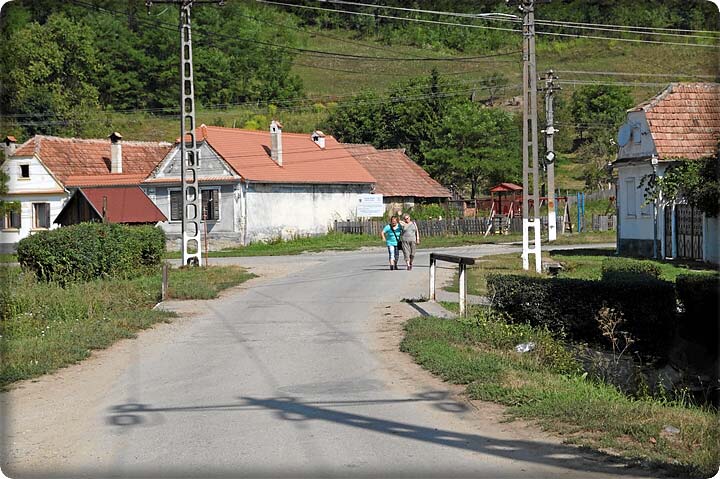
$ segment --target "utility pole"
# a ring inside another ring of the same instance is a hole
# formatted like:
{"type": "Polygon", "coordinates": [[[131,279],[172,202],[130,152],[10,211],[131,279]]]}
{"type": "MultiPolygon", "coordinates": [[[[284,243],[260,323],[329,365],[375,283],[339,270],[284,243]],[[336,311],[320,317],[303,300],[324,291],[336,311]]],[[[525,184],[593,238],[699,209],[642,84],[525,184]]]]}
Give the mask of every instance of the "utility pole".
{"type": "MultiPolygon", "coordinates": [[[[535,253],[535,272],[541,272],[541,228],[539,196],[538,139],[537,120],[537,74],[536,63],[534,11],[536,0],[506,0],[508,5],[516,5],[523,14],[523,138],[523,244],[522,258],[523,269],[529,270],[529,253],[535,253]],[[533,228],[534,238],[534,246],[531,251],[529,243],[530,228],[533,228]],[[533,203],[532,216],[529,207],[530,199],[533,203]]],[[[550,0],[537,0],[546,3],[550,0]]]]}
{"type": "Polygon", "coordinates": [[[191,23],[191,9],[195,4],[206,3],[223,4],[223,0],[146,0],[148,14],[153,3],[170,4],[179,5],[180,57],[180,73],[181,83],[180,87],[181,117],[180,146],[180,167],[182,206],[182,256],[183,264],[187,266],[201,266],[201,233],[202,207],[201,192],[199,186],[199,154],[195,133],[196,129],[192,56],[191,23]]]}
{"type": "Polygon", "coordinates": [[[556,206],[554,170],[554,163],[556,156],[554,149],[554,133],[560,131],[554,128],[553,107],[553,95],[555,90],[561,90],[554,83],[555,78],[553,70],[549,70],[546,74],[544,93],[545,93],[546,128],[543,131],[546,137],[546,150],[545,163],[547,171],[547,187],[548,209],[548,241],[555,241],[557,237],[556,226],[556,206]]]}

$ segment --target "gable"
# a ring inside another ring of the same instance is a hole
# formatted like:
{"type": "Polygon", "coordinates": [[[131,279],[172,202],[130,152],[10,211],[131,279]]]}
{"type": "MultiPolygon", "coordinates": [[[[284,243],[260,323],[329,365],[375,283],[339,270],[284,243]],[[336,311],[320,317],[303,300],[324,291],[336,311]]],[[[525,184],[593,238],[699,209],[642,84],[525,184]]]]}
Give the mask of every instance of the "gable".
{"type": "Polygon", "coordinates": [[[14,156],[4,162],[2,166],[3,171],[8,175],[8,180],[7,185],[9,194],[56,193],[64,193],[64,188],[45,165],[35,155],[24,157],[14,156]],[[24,173],[28,177],[23,177],[24,173]]]}
{"type": "MultiPolygon", "coordinates": [[[[198,176],[200,179],[205,178],[223,178],[232,179],[238,177],[225,160],[206,142],[201,142],[198,146],[200,156],[199,159],[198,176]]],[[[152,182],[164,180],[179,180],[181,167],[180,162],[180,146],[178,143],[171,151],[160,165],[156,169],[147,181],[152,182]]]]}

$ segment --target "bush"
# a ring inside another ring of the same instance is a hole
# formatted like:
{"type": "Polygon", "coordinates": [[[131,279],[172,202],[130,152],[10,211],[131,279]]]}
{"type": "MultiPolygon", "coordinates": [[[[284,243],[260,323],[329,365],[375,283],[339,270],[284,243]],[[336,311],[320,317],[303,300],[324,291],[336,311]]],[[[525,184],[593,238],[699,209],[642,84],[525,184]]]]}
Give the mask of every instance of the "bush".
{"type": "Polygon", "coordinates": [[[633,345],[633,350],[659,357],[666,358],[675,333],[675,298],[673,284],[655,279],[632,280],[628,279],[595,281],[560,278],[547,279],[515,275],[489,275],[487,279],[488,291],[494,308],[509,315],[513,322],[521,322],[548,329],[557,334],[564,334],[575,340],[596,343],[605,342],[597,320],[598,312],[603,308],[611,308],[623,314],[626,330],[636,341],[633,345]]]}
{"type": "Polygon", "coordinates": [[[632,280],[655,279],[659,279],[661,274],[660,268],[656,263],[628,258],[607,258],[603,260],[601,267],[602,280],[632,280]]]}
{"type": "Polygon", "coordinates": [[[683,337],[706,347],[716,355],[718,350],[720,307],[720,274],[685,274],[677,277],[675,285],[678,299],[682,305],[683,311],[682,318],[680,322],[680,332],[683,337]]]}
{"type": "Polygon", "coordinates": [[[79,281],[87,281],[99,278],[121,276],[127,277],[137,275],[148,267],[158,265],[162,259],[165,251],[165,235],[161,229],[150,226],[131,226],[103,223],[83,223],[80,224],[37,233],[25,238],[19,242],[17,252],[19,264],[25,269],[34,272],[38,279],[46,281],[56,281],[62,284],[79,281]]]}

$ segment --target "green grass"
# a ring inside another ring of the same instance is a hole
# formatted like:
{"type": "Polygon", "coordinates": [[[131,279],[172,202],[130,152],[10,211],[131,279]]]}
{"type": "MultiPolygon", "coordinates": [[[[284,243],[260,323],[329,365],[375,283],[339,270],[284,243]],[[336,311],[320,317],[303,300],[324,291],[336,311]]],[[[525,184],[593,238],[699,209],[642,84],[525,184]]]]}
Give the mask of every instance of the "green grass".
{"type": "Polygon", "coordinates": [[[17,262],[17,255],[15,254],[7,253],[4,253],[0,254],[0,263],[12,263],[17,262]]]}
{"type": "Polygon", "coordinates": [[[544,428],[561,434],[568,442],[605,450],[609,448],[627,458],[641,459],[686,475],[708,477],[715,473],[720,462],[720,437],[717,411],[687,406],[674,402],[627,398],[613,387],[587,380],[574,360],[561,343],[547,332],[524,325],[510,325],[474,308],[475,314],[466,320],[459,321],[434,318],[414,318],[405,325],[406,335],[401,344],[401,349],[413,356],[417,363],[447,381],[466,385],[470,398],[496,402],[508,406],[509,417],[536,420],[544,428]],[[528,353],[516,353],[513,346],[528,341],[536,342],[536,348],[528,353]],[[661,432],[667,424],[679,428],[681,432],[674,437],[661,432]]]}
{"type": "MultiPolygon", "coordinates": [[[[31,274],[23,273],[18,268],[0,267],[0,279],[3,288],[0,292],[0,351],[2,358],[0,369],[0,388],[13,382],[38,376],[77,362],[89,356],[92,350],[106,348],[120,339],[134,337],[137,331],[150,327],[155,323],[168,321],[172,317],[171,313],[151,309],[159,301],[161,280],[160,272],[129,280],[99,280],[86,283],[69,284],[64,288],[54,283],[37,282],[31,274]]],[[[238,267],[214,267],[209,269],[171,270],[169,278],[170,297],[181,299],[207,299],[215,297],[222,290],[246,281],[253,275],[238,267]]]]}

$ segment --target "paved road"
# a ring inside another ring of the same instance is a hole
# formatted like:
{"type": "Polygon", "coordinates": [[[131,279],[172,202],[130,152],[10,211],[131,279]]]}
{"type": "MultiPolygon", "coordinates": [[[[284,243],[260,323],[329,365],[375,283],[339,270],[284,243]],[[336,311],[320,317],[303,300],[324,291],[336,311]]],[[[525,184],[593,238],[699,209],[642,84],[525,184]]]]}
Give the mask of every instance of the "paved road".
{"type": "MultiPolygon", "coordinates": [[[[3,470],[10,476],[33,472],[64,477],[147,476],[184,477],[254,476],[330,477],[365,476],[398,477],[606,477],[639,474],[608,458],[583,453],[522,424],[498,423],[499,408],[487,405],[477,411],[454,394],[458,391],[428,376],[397,350],[400,324],[414,312],[398,299],[425,295],[427,266],[409,271],[388,271],[381,250],[349,253],[312,254],[286,258],[250,258],[221,260],[269,270],[287,268],[294,272],[227,294],[220,300],[194,303],[197,315],[146,333],[79,367],[3,395],[8,414],[4,432],[3,470]]],[[[475,255],[516,250],[503,245],[454,249],[475,255]]],[[[417,263],[427,265],[427,252],[420,253],[417,263]]]]}

